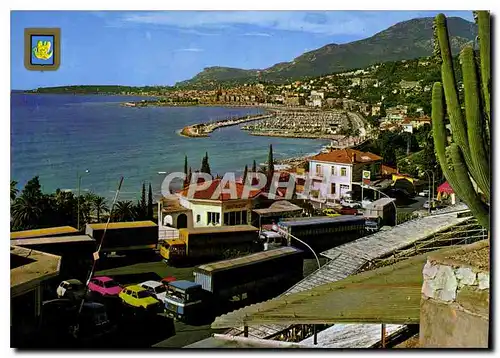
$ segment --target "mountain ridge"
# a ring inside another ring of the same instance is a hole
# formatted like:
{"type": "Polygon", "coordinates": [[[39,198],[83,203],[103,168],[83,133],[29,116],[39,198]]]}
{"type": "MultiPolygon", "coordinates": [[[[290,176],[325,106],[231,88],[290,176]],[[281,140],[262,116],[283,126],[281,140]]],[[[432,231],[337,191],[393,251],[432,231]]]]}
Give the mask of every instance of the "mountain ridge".
{"type": "MultiPolygon", "coordinates": [[[[278,63],[264,69],[243,69],[231,67],[217,66],[207,67],[191,79],[176,83],[178,87],[192,86],[196,87],[216,84],[264,81],[282,83],[289,80],[320,76],[369,66],[376,63],[412,59],[431,55],[433,50],[433,17],[423,17],[397,23],[367,38],[341,44],[331,43],[314,50],[306,52],[290,61],[278,63]]],[[[464,46],[474,40],[477,35],[477,24],[459,17],[447,17],[452,52],[456,55],[464,46]]]]}

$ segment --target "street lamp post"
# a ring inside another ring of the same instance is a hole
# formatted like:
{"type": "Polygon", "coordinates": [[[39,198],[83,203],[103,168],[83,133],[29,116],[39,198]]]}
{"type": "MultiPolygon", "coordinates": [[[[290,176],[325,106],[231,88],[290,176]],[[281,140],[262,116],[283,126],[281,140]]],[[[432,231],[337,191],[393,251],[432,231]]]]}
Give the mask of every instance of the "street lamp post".
{"type": "MultiPolygon", "coordinates": [[[[432,173],[432,200],[434,200],[434,195],[435,179],[435,175],[433,170],[428,170],[430,169],[426,170],[425,169],[425,173],[430,172],[432,173]]],[[[430,178],[429,179],[430,181],[430,178]]]]}
{"type": "Polygon", "coordinates": [[[428,212],[430,215],[431,211],[432,202],[431,199],[431,177],[428,172],[428,170],[427,169],[424,173],[428,176],[429,182],[429,186],[428,203],[428,212]]]}
{"type": "Polygon", "coordinates": [[[272,229],[276,232],[287,235],[293,238],[301,243],[307,247],[313,254],[317,262],[318,268],[319,270],[321,266],[320,263],[320,262],[318,257],[314,251],[308,244],[282,229],[277,225],[275,224],[273,224],[272,229]]]}
{"type": "MultiPolygon", "coordinates": [[[[365,187],[379,193],[380,194],[390,199],[391,199],[388,195],[377,189],[373,187],[366,185],[361,184],[363,183],[357,183],[353,182],[352,185],[358,185],[362,187],[362,188],[365,187]]],[[[394,205],[395,211],[395,223],[396,227],[398,225],[397,212],[397,207],[395,203],[395,200],[393,200],[392,203],[394,205]]]]}
{"type": "MultiPolygon", "coordinates": [[[[81,181],[83,174],[81,176],[78,171],[77,174],[78,187],[77,206],[77,227],[79,231],[80,229],[80,197],[81,181]]],[[[86,169],[85,172],[85,174],[88,174],[90,170],[86,169]]]]}

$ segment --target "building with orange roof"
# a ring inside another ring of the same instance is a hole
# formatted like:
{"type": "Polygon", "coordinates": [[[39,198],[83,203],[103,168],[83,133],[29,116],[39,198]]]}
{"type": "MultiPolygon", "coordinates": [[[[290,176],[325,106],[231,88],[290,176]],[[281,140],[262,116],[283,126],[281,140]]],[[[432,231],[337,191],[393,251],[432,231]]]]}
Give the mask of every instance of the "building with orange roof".
{"type": "Polygon", "coordinates": [[[231,193],[232,184],[225,183],[220,178],[216,178],[207,183],[198,182],[198,188],[187,186],[178,192],[175,198],[165,199],[161,201],[165,205],[160,205],[160,212],[162,216],[160,220],[164,226],[172,225],[177,228],[191,228],[213,226],[240,225],[249,224],[251,221],[251,213],[255,200],[264,192],[261,190],[251,190],[238,181],[234,183],[234,192],[231,193]]]}
{"type": "Polygon", "coordinates": [[[312,178],[311,189],[311,193],[317,193],[319,198],[340,199],[353,189],[352,182],[362,182],[362,173],[365,169],[370,172],[372,178],[379,175],[381,171],[381,166],[383,158],[375,154],[352,149],[341,149],[325,153],[321,153],[310,158],[309,163],[309,174],[312,178]]]}

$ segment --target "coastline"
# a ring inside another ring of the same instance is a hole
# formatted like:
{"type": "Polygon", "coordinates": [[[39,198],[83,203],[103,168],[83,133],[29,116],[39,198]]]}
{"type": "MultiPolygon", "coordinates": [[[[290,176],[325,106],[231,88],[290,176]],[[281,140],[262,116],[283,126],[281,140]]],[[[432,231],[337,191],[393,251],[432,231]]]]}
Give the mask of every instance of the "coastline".
{"type": "Polygon", "coordinates": [[[289,138],[306,139],[329,140],[338,140],[339,135],[335,135],[325,136],[323,135],[319,136],[312,134],[285,133],[281,133],[267,132],[261,131],[263,132],[248,131],[248,134],[254,136],[263,136],[272,137],[289,138]]]}

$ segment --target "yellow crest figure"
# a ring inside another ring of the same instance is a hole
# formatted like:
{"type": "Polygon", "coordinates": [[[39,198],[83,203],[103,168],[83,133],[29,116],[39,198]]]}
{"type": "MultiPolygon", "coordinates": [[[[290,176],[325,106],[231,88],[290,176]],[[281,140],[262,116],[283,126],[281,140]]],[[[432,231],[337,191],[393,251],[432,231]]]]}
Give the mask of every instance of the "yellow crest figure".
{"type": "Polygon", "coordinates": [[[28,70],[39,71],[53,71],[58,69],[60,64],[61,36],[61,32],[59,28],[27,28],[25,31],[25,66],[28,70]]]}

